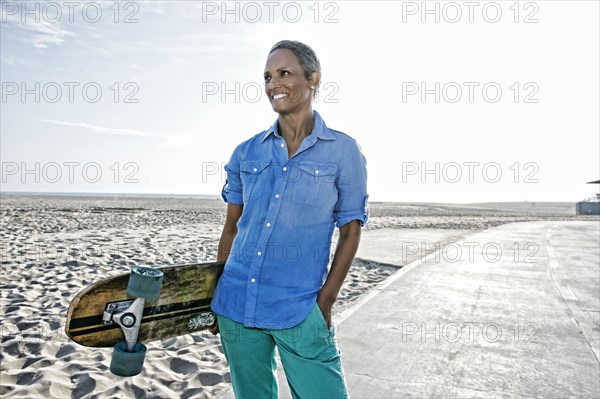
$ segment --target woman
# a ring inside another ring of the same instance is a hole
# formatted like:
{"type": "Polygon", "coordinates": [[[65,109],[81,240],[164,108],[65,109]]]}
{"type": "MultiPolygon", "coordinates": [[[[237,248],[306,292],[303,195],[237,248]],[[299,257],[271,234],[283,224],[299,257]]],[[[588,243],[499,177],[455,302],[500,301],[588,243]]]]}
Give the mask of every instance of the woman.
{"type": "Polygon", "coordinates": [[[225,167],[228,176],[222,195],[227,204],[226,220],[219,244],[217,260],[226,262],[225,270],[219,281],[211,306],[217,317],[217,322],[211,329],[214,335],[220,332],[224,352],[230,367],[234,392],[237,398],[278,398],[275,351],[277,346],[292,395],[296,398],[345,398],[347,394],[340,356],[332,326],[331,310],[359,245],[361,228],[367,221],[366,161],[355,141],[345,134],[328,128],[318,113],[312,111],[312,103],[321,78],[320,64],[313,50],[301,42],[284,40],[275,44],[268,56],[264,73],[265,91],[278,118],[271,128],[240,144],[225,167]],[[328,272],[332,233],[337,224],[339,237],[331,266],[328,272]]]}

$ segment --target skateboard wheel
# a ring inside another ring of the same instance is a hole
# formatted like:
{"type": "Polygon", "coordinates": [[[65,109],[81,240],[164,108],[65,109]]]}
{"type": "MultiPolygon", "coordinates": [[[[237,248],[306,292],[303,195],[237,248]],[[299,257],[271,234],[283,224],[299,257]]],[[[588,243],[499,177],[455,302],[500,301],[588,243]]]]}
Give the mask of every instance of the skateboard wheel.
{"type": "Polygon", "coordinates": [[[147,349],[145,345],[139,342],[135,344],[134,352],[127,352],[127,345],[125,341],[120,341],[115,344],[110,367],[110,371],[117,376],[128,377],[138,375],[142,370],[145,356],[147,349]]]}
{"type": "Polygon", "coordinates": [[[148,267],[134,266],[129,279],[127,291],[129,295],[136,297],[148,299],[154,299],[159,296],[164,274],[159,270],[148,267]]]}

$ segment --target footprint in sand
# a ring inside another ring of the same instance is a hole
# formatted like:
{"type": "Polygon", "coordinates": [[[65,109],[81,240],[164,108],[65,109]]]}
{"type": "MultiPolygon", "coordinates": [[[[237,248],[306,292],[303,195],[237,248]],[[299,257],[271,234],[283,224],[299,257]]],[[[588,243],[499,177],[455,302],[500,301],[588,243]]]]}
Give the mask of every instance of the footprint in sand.
{"type": "Polygon", "coordinates": [[[176,373],[185,374],[190,374],[198,371],[198,365],[194,363],[181,359],[177,358],[173,358],[170,363],[170,369],[176,373]]]}
{"type": "Polygon", "coordinates": [[[56,358],[61,358],[68,355],[72,354],[76,352],[76,348],[72,345],[68,344],[66,344],[59,349],[56,354],[56,358]]]}
{"type": "Polygon", "coordinates": [[[80,398],[84,397],[94,391],[96,387],[96,380],[89,376],[88,373],[82,373],[76,375],[71,378],[71,381],[75,383],[75,388],[72,393],[71,398],[80,398]]]}

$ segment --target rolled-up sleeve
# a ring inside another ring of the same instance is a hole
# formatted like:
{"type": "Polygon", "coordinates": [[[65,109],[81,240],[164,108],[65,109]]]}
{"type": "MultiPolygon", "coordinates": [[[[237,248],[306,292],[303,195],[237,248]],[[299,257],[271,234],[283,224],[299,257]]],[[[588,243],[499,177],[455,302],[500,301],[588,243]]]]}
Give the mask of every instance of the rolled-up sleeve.
{"type": "Polygon", "coordinates": [[[351,145],[345,153],[339,166],[339,172],[337,180],[338,200],[334,209],[334,220],[338,228],[354,220],[358,220],[363,227],[368,221],[368,201],[366,160],[358,144],[353,140],[351,145]]]}
{"type": "Polygon", "coordinates": [[[240,176],[239,162],[238,157],[238,149],[236,149],[232,155],[229,161],[224,167],[227,175],[226,181],[223,186],[221,195],[224,201],[230,203],[239,205],[243,205],[242,184],[240,176]]]}

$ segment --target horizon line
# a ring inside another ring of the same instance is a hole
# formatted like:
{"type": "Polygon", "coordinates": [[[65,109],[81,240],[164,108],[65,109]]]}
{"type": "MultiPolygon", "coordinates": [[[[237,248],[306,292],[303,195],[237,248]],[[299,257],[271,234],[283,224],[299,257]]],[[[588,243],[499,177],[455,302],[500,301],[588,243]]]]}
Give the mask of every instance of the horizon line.
{"type": "MultiPolygon", "coordinates": [[[[6,191],[0,189],[0,195],[15,196],[19,195],[26,196],[97,196],[101,197],[106,196],[142,197],[167,198],[174,198],[207,199],[222,200],[221,194],[203,194],[181,193],[133,193],[111,192],[64,192],[58,191],[54,192],[40,191],[6,191]]],[[[490,201],[458,202],[445,202],[425,200],[411,201],[383,200],[369,200],[369,203],[408,203],[412,204],[419,203],[439,203],[462,204],[497,203],[570,203],[574,204],[579,201],[553,200],[523,200],[501,201],[490,201]]]]}

